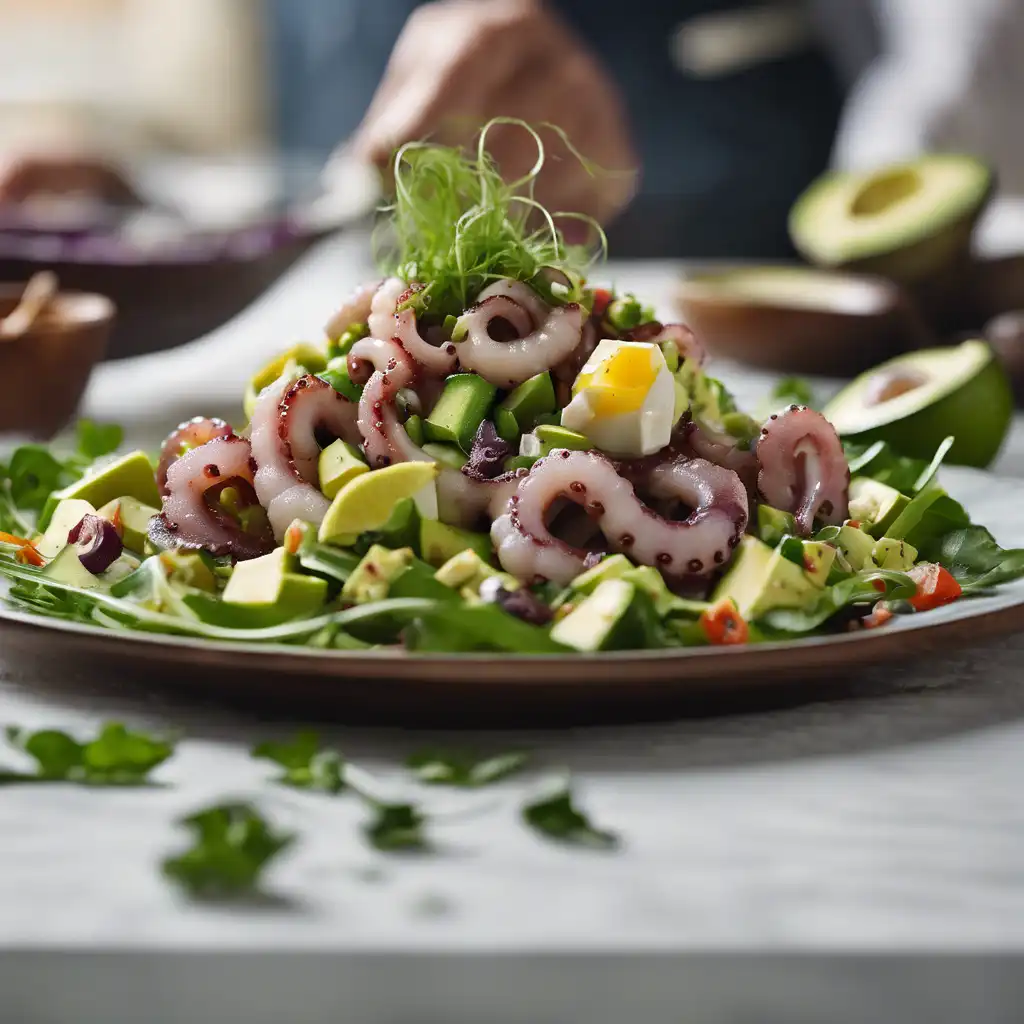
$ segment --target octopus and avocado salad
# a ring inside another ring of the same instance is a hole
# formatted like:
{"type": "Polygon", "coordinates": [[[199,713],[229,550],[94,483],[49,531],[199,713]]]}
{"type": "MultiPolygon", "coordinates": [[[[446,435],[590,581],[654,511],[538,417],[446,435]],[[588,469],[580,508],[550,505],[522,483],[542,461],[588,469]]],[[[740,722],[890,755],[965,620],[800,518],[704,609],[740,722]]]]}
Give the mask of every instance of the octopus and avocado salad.
{"type": "MultiPolygon", "coordinates": [[[[886,440],[880,406],[895,401],[905,412],[910,375],[898,365],[884,369],[889,388],[859,385],[872,430],[849,441],[824,414],[778,393],[776,407],[756,417],[740,410],[725,385],[710,374],[701,340],[683,324],[664,322],[638,298],[592,283],[602,237],[590,248],[566,245],[558,221],[532,198],[531,179],[504,184],[480,143],[474,154],[421,143],[398,151],[395,164],[396,198],[377,238],[387,275],[357,289],[329,319],[322,341],[293,346],[251,377],[238,424],[198,416],[170,432],[159,453],[117,453],[118,431],[83,422],[78,453],[63,457],[39,445],[18,449],[0,472],[0,573],[9,579],[6,601],[22,608],[106,627],[344,650],[383,646],[426,652],[576,653],[752,643],[887,626],[897,616],[919,614],[1024,574],[1024,551],[1004,551],[939,484],[936,471],[955,439],[938,437],[932,458],[900,455],[886,440]]],[[[986,374],[992,354],[979,342],[966,342],[959,362],[986,374]]],[[[956,392],[938,383],[930,388],[940,402],[956,392]]]]}

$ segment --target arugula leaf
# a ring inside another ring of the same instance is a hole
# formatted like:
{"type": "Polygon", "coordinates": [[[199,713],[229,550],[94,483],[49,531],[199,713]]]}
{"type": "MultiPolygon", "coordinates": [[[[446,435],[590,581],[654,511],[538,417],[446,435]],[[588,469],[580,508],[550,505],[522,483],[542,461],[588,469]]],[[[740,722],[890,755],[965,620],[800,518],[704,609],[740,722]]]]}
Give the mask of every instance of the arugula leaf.
{"type": "Polygon", "coordinates": [[[1024,549],[1003,550],[984,526],[972,525],[951,531],[925,545],[920,552],[921,559],[942,564],[959,582],[965,593],[971,593],[1024,576],[1024,549]]]}
{"type": "Polygon", "coordinates": [[[772,390],[770,396],[774,404],[785,405],[795,404],[814,408],[816,403],[814,392],[810,382],[804,378],[796,376],[789,376],[778,381],[772,390]]]}
{"type": "Polygon", "coordinates": [[[879,441],[869,444],[844,442],[844,451],[849,465],[851,476],[866,476],[911,496],[926,488],[930,484],[953,442],[953,438],[946,438],[929,461],[900,455],[886,441],[879,441]]]}
{"type": "Polygon", "coordinates": [[[344,761],[338,751],[321,749],[317,732],[307,731],[298,734],[289,742],[265,741],[254,746],[250,754],[253,758],[268,760],[282,767],[285,771],[274,780],[286,786],[335,794],[345,788],[344,771],[344,761]]]}
{"type": "Polygon", "coordinates": [[[122,723],[112,722],[104,725],[96,738],[83,744],[60,730],[42,730],[30,733],[15,727],[8,727],[5,734],[9,742],[37,762],[38,766],[34,778],[40,780],[73,782],[88,785],[143,785],[148,783],[150,773],[174,753],[174,745],[170,742],[127,730],[122,723]]]}
{"type": "Polygon", "coordinates": [[[515,751],[484,758],[479,758],[463,753],[439,751],[423,751],[412,754],[405,763],[422,783],[438,785],[447,785],[466,788],[478,788],[497,782],[522,770],[528,761],[526,753],[515,751]]]}
{"type": "Polygon", "coordinates": [[[162,868],[165,875],[181,885],[194,896],[203,898],[257,894],[259,878],[270,862],[295,841],[296,834],[276,829],[249,803],[226,803],[203,809],[180,820],[179,824],[193,832],[193,845],[178,855],[164,859],[162,868]]]}
{"type": "Polygon", "coordinates": [[[769,610],[758,621],[758,626],[770,633],[801,634],[812,632],[845,607],[856,604],[872,604],[880,600],[905,600],[916,595],[916,584],[907,574],[891,570],[878,570],[863,572],[825,588],[814,604],[804,608],[777,608],[769,610]],[[875,585],[876,581],[883,582],[885,590],[881,592],[875,585]]]}
{"type": "Polygon", "coordinates": [[[383,851],[414,850],[426,850],[430,845],[424,831],[426,819],[416,806],[410,803],[389,803],[374,800],[370,801],[375,816],[364,826],[364,833],[371,844],[376,848],[383,851]]]}
{"type": "Polygon", "coordinates": [[[575,804],[568,779],[554,792],[525,805],[522,810],[522,816],[527,825],[546,837],[563,843],[610,850],[618,845],[619,839],[615,833],[599,829],[592,825],[589,819],[575,804]]]}
{"type": "Polygon", "coordinates": [[[123,429],[119,425],[113,424],[100,424],[86,419],[78,420],[76,429],[77,445],[77,452],[85,459],[90,461],[115,452],[122,443],[124,435],[123,429]]]}
{"type": "Polygon", "coordinates": [[[467,605],[450,603],[435,603],[407,627],[403,635],[407,649],[422,652],[466,652],[499,651],[526,654],[551,654],[565,652],[569,649],[551,639],[547,631],[524,622],[508,614],[494,604],[467,605]]]}
{"type": "Polygon", "coordinates": [[[6,470],[6,484],[12,503],[19,510],[41,511],[47,499],[53,491],[65,487],[80,478],[81,471],[55,458],[47,448],[41,445],[30,444],[19,447],[13,452],[6,470]]]}

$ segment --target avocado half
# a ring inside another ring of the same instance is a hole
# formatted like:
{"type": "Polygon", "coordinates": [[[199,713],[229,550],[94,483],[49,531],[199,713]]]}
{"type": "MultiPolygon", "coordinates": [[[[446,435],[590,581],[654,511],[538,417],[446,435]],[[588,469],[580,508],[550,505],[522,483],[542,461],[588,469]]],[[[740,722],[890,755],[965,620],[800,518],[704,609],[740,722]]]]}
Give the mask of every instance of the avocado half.
{"type": "Polygon", "coordinates": [[[811,262],[821,266],[878,274],[911,285],[931,279],[969,256],[972,229],[993,191],[994,177],[990,168],[972,156],[936,153],[911,162],[891,165],[870,173],[829,173],[816,180],[795,203],[788,222],[794,246],[811,262]]]}
{"type": "Polygon", "coordinates": [[[859,376],[830,402],[823,412],[843,438],[868,442],[884,439],[903,455],[929,459],[946,436],[955,435],[955,442],[947,456],[949,462],[980,467],[987,466],[995,457],[1009,429],[1013,410],[1013,397],[1007,374],[986,342],[971,339],[953,347],[914,351],[892,359],[859,376]]]}

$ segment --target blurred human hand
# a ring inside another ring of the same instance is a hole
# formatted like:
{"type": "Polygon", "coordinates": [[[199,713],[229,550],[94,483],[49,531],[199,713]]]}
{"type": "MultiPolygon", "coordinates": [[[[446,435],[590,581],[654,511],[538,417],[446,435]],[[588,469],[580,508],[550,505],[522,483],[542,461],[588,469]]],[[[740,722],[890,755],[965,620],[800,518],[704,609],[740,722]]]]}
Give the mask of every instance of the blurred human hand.
{"type": "MultiPolygon", "coordinates": [[[[581,211],[605,223],[629,201],[636,184],[637,158],[630,139],[624,104],[611,78],[578,38],[538,0],[439,0],[417,8],[407,21],[394,48],[384,76],[360,126],[346,150],[385,168],[397,145],[429,136],[435,141],[453,146],[469,144],[483,123],[497,115],[518,118],[538,127],[542,121],[558,126],[581,154],[605,171],[592,174],[570,154],[556,132],[541,129],[549,159],[537,183],[535,197],[552,211],[581,211]]],[[[488,148],[507,180],[526,174],[537,155],[530,135],[515,125],[497,125],[487,135],[488,148]]]]}

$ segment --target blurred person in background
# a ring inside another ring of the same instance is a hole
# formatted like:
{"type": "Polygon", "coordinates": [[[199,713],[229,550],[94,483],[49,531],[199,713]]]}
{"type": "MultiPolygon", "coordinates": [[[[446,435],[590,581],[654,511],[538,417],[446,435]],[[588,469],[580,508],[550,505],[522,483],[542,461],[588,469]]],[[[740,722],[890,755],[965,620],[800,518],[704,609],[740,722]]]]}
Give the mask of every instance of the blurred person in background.
{"type": "MultiPolygon", "coordinates": [[[[967,148],[998,159],[1004,180],[1024,176],[1024,161],[1007,126],[1014,111],[1013,85],[1024,67],[1020,0],[655,0],[434,0],[265,0],[246,9],[263,12],[276,142],[283,150],[327,157],[343,141],[342,151],[385,167],[396,144],[428,135],[447,143],[466,143],[482,122],[500,115],[559,125],[588,158],[615,173],[592,176],[547,132],[552,155],[537,194],[551,209],[582,210],[611,225],[612,244],[619,255],[779,258],[790,254],[785,217],[794,197],[826,166],[833,151],[841,164],[865,164],[939,146],[967,148]]],[[[0,180],[0,195],[16,198],[47,178],[57,188],[80,175],[100,189],[118,191],[108,168],[74,160],[17,162],[0,180]]],[[[509,176],[521,173],[533,160],[532,142],[524,132],[505,128],[493,135],[493,153],[509,176]]],[[[195,19],[203,5],[190,4],[195,19]]]]}

